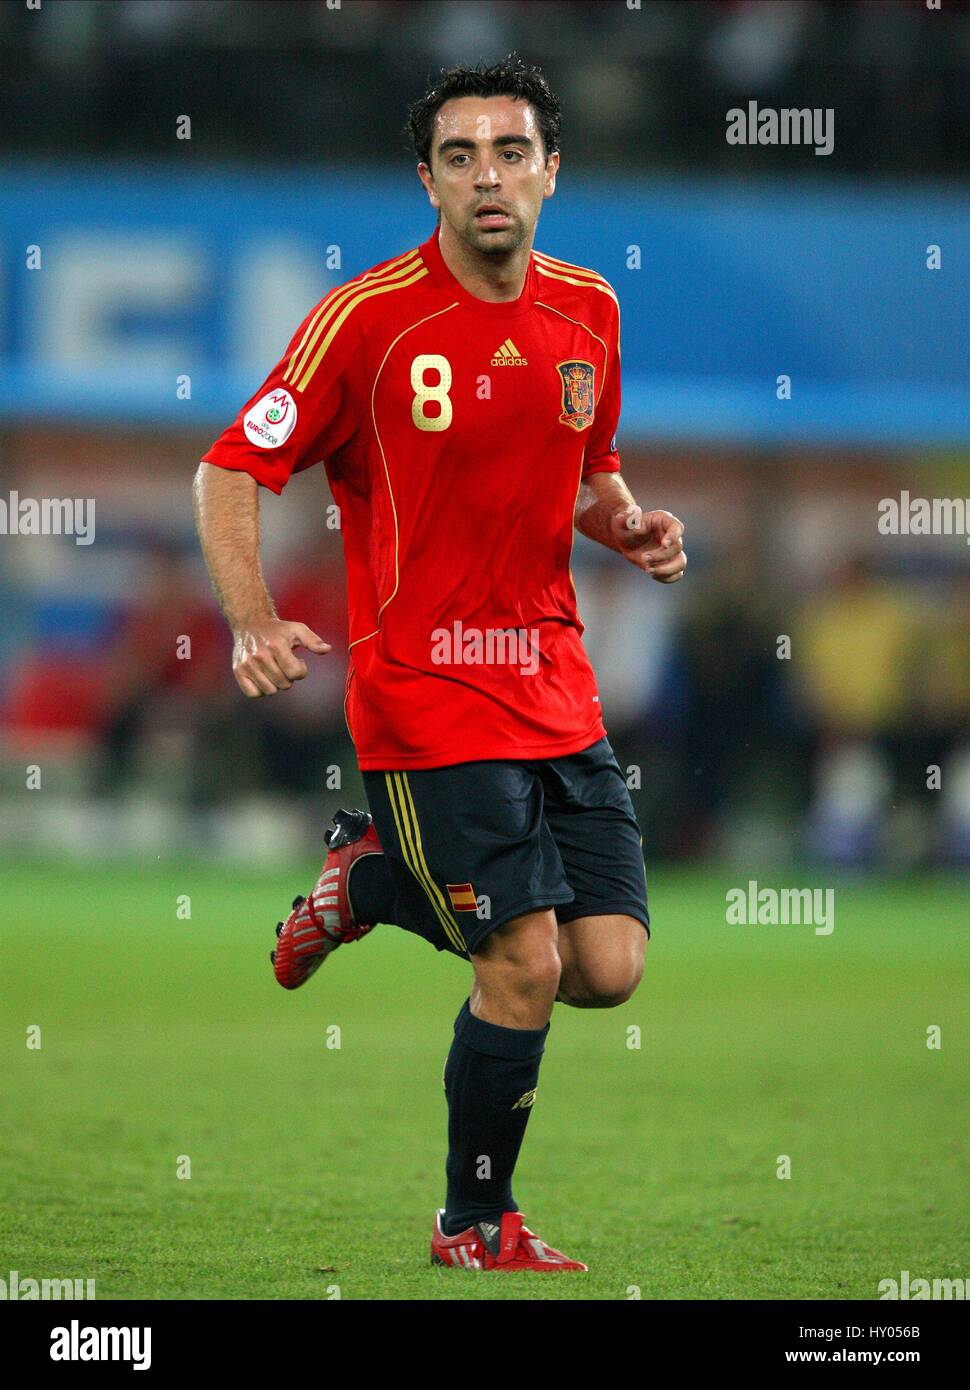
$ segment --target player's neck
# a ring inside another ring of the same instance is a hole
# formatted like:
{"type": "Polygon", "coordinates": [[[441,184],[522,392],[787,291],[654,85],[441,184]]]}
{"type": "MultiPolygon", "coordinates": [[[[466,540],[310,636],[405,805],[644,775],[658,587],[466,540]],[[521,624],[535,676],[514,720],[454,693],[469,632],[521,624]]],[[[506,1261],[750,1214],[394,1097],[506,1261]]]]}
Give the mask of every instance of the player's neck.
{"type": "Polygon", "coordinates": [[[439,249],[446,267],[466,292],[486,302],[504,302],[517,300],[523,294],[531,253],[531,242],[516,248],[506,256],[490,256],[479,253],[458,238],[447,223],[442,221],[438,238],[439,249]]]}

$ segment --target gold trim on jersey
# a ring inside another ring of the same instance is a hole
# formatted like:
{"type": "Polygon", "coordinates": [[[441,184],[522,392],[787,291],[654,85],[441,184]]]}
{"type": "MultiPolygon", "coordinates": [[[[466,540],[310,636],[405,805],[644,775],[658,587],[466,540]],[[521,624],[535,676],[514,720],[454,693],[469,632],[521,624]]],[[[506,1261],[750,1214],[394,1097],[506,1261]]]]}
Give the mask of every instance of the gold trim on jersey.
{"type": "Polygon", "coordinates": [[[284,381],[289,378],[320,318],[336,299],[372,280],[385,278],[401,268],[404,262],[409,262],[409,268],[416,264],[417,249],[412,249],[391,261],[380,270],[367,272],[337,287],[328,294],[318,306],[309,322],[302,338],[291,357],[283,377],[284,381]]]}
{"type": "Polygon", "coordinates": [[[567,262],[561,258],[555,257],[548,253],[533,248],[533,254],[542,262],[579,274],[587,275],[598,279],[606,283],[606,277],[594,269],[580,266],[574,263],[567,262]]]}
{"type": "Polygon", "coordinates": [[[599,342],[604,352],[604,365],[603,378],[599,398],[602,399],[606,384],[610,363],[610,356],[607,343],[585,323],[575,319],[543,301],[535,300],[536,307],[542,307],[556,314],[577,326],[583,329],[599,342]]]}
{"type": "Polygon", "coordinates": [[[434,880],[425,858],[417,816],[406,773],[402,772],[385,772],[385,781],[403,856],[408,868],[426,895],[451,945],[463,955],[468,954],[458,923],[448,912],[443,895],[434,880]]]}
{"type": "Polygon", "coordinates": [[[617,350],[618,360],[621,360],[620,337],[620,306],[616,295],[609,283],[599,273],[586,268],[576,266],[549,256],[544,253],[533,250],[533,255],[536,259],[536,268],[538,272],[572,283],[588,284],[607,294],[617,306],[618,318],[617,350]],[[568,271],[572,274],[557,274],[547,267],[556,266],[559,271],[568,271]],[[578,280],[577,276],[589,276],[589,280],[578,280]]]}
{"type": "Polygon", "coordinates": [[[397,512],[386,457],[376,421],[375,403],[376,391],[381,373],[392,350],[405,334],[424,323],[458,306],[458,300],[448,306],[428,315],[403,329],[388,347],[375,376],[371,396],[371,413],[374,432],[380,451],[391,504],[394,527],[394,560],[395,580],[392,592],[381,604],[376,617],[377,625],[373,631],[351,642],[348,650],[379,633],[382,614],[397,592],[399,585],[399,532],[397,512]]]}
{"type": "Polygon", "coordinates": [[[577,615],[579,618],[579,606],[578,593],[571,565],[572,556],[575,544],[576,526],[576,506],[583,483],[583,472],[585,465],[586,443],[584,443],[579,472],[579,477],[573,507],[573,524],[571,528],[571,535],[569,555],[567,559],[567,568],[570,581],[572,587],[577,615]]]}
{"type": "MultiPolygon", "coordinates": [[[[574,319],[542,301],[537,300],[536,305],[547,309],[553,312],[584,329],[600,342],[604,350],[605,365],[599,400],[603,399],[610,362],[610,356],[605,342],[591,329],[586,324],[574,319]]],[[[572,586],[578,614],[578,595],[571,566],[571,561],[575,543],[575,533],[576,529],[574,520],[571,536],[570,552],[567,563],[570,581],[572,586]]],[[[587,444],[585,441],[580,466],[579,475],[573,509],[573,515],[575,519],[575,506],[584,480],[583,474],[587,444]]]]}
{"type": "MultiPolygon", "coordinates": [[[[323,340],[299,381],[295,385],[295,389],[303,391],[311,380],[340,328],[354,309],[365,300],[375,296],[410,286],[428,275],[428,270],[423,265],[403,280],[381,282],[362,290],[353,297],[334,320],[323,340]]],[[[307,354],[312,351],[326,323],[324,319],[318,326],[306,349],[307,354]]],[[[297,373],[302,369],[298,363],[297,373]]],[[[411,266],[403,269],[410,270],[411,266]]]]}
{"type": "Polygon", "coordinates": [[[616,295],[606,284],[591,280],[585,280],[573,275],[560,274],[537,264],[537,270],[540,275],[572,284],[595,289],[605,294],[619,307],[616,295]]]}
{"type": "Polygon", "coordinates": [[[571,284],[594,288],[606,294],[619,307],[616,294],[606,280],[594,272],[543,256],[543,254],[534,251],[533,255],[536,259],[536,269],[539,274],[571,284]]]}
{"type": "Polygon", "coordinates": [[[347,711],[351,684],[355,673],[351,667],[348,674],[343,702],[343,715],[346,727],[352,743],[356,746],[352,731],[350,727],[347,711]]]}

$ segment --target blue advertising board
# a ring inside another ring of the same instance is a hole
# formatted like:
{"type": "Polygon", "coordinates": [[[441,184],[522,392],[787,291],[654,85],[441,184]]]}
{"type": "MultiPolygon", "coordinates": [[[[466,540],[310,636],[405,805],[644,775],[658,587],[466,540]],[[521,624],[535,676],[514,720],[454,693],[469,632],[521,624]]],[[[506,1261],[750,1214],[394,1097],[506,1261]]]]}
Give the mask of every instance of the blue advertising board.
{"type": "MultiPolygon", "coordinates": [[[[970,198],[941,188],[840,185],[834,180],[743,182],[711,179],[595,180],[564,174],[540,221],[535,245],[550,254],[598,270],[613,283],[621,303],[624,401],[620,438],[915,445],[970,441],[970,198]]],[[[415,175],[381,169],[295,171],[26,165],[7,171],[0,217],[0,411],[6,419],[128,422],[220,428],[255,389],[310,306],[340,282],[417,244],[431,232],[435,218],[415,175]]]]}

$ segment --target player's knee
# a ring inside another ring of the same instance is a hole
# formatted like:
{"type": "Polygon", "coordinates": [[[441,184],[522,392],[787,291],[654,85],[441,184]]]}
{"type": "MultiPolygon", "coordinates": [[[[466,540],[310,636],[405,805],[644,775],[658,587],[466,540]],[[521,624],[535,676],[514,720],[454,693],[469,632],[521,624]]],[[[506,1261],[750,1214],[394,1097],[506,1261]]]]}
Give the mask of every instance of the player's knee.
{"type": "Polygon", "coordinates": [[[639,983],[639,977],[627,976],[628,977],[612,976],[605,978],[585,978],[579,981],[568,979],[561,982],[558,996],[561,1002],[580,1008],[614,1008],[627,1002],[633,995],[639,983]]]}
{"type": "Polygon", "coordinates": [[[559,986],[561,975],[561,962],[554,943],[549,943],[537,951],[534,955],[506,961],[502,972],[507,988],[516,993],[532,997],[548,996],[553,1000],[559,986]]]}
{"type": "Polygon", "coordinates": [[[515,1000],[537,1004],[545,1000],[550,1007],[558,990],[561,973],[561,963],[557,947],[555,920],[550,912],[549,922],[520,920],[521,924],[512,922],[491,935],[482,951],[474,957],[476,979],[481,989],[487,993],[502,996],[510,1004],[515,1000]]]}
{"type": "Polygon", "coordinates": [[[562,1002],[581,1008],[612,1008],[627,1002],[635,992],[643,975],[645,937],[643,942],[631,942],[602,953],[593,959],[577,963],[568,971],[564,970],[559,989],[559,997],[562,1002]]]}
{"type": "Polygon", "coordinates": [[[592,991],[593,1007],[604,1008],[613,1008],[625,1003],[634,995],[642,976],[642,965],[639,969],[620,974],[616,974],[603,981],[594,982],[592,991]]]}

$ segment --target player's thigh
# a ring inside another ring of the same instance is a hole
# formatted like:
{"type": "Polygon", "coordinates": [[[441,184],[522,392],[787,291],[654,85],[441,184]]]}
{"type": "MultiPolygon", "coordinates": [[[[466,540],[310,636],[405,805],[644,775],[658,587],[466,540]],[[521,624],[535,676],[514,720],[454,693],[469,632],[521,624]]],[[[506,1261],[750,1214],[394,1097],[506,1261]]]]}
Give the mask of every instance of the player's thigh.
{"type": "MultiPolygon", "coordinates": [[[[579,753],[541,765],[544,794],[544,818],[555,841],[574,900],[556,909],[560,925],[584,919],[630,918],[639,923],[646,938],[650,926],[641,836],[629,791],[606,738],[579,753]]],[[[577,929],[574,935],[585,945],[591,931],[577,929]]]]}
{"type": "Polygon", "coordinates": [[[531,912],[566,904],[572,896],[552,835],[542,820],[543,791],[533,771],[524,763],[491,761],[455,765],[443,768],[365,774],[368,796],[381,842],[394,878],[421,896],[423,910],[432,912],[451,948],[474,955],[494,930],[531,912]]]}

